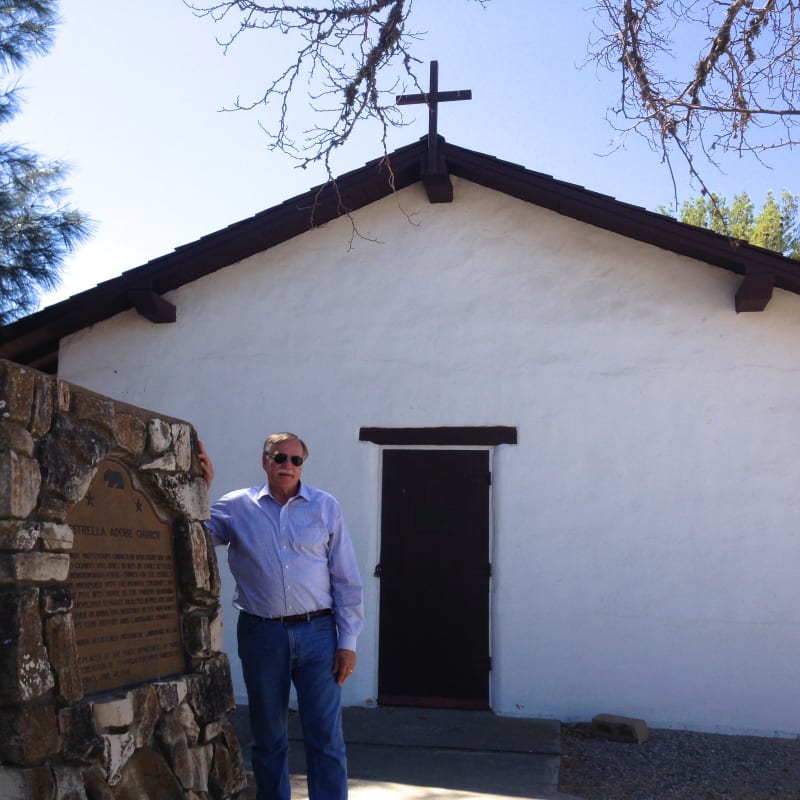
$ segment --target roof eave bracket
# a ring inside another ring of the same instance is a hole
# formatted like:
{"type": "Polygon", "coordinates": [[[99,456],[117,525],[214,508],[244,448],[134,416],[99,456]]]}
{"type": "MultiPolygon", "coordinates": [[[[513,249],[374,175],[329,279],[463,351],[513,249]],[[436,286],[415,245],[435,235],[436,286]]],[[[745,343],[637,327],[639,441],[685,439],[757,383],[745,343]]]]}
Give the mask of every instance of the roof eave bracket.
{"type": "Polygon", "coordinates": [[[453,200],[453,186],[446,171],[431,173],[422,173],[422,182],[427,194],[430,203],[451,203],[453,200]]]}
{"type": "Polygon", "coordinates": [[[133,289],[128,291],[128,298],[135,310],[142,316],[152,322],[157,324],[172,323],[176,322],[177,316],[176,306],[163,298],[151,289],[133,289]]]}
{"type": "Polygon", "coordinates": [[[420,170],[421,180],[426,191],[430,203],[451,203],[453,199],[453,186],[449,176],[445,158],[438,146],[433,154],[429,153],[422,157],[420,170]]]}
{"type": "Polygon", "coordinates": [[[760,312],[764,310],[771,299],[775,285],[775,274],[764,271],[746,270],[744,278],[735,295],[735,309],[737,313],[744,312],[760,312]]]}

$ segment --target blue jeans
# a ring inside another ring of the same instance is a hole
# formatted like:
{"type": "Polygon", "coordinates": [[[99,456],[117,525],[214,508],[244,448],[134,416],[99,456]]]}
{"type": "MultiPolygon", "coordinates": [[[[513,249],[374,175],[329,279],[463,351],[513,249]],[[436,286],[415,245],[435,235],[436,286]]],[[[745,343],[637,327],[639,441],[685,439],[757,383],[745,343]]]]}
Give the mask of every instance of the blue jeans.
{"type": "Polygon", "coordinates": [[[294,682],[305,744],[309,800],[346,800],[347,782],[345,747],[342,731],[341,690],[332,672],[337,639],[334,618],[330,616],[293,624],[265,620],[240,612],[237,625],[238,649],[248,696],[250,722],[253,739],[252,758],[257,787],[257,800],[290,800],[287,727],[290,686],[294,682]]]}

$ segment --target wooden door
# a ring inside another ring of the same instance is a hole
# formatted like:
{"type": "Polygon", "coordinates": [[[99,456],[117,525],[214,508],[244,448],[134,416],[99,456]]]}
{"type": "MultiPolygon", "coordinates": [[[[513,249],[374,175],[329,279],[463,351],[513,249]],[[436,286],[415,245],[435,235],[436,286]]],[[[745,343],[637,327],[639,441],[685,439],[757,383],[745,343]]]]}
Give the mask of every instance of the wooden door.
{"type": "Polygon", "coordinates": [[[384,450],[383,459],[380,576],[379,702],[388,705],[489,708],[489,490],[490,484],[489,453],[485,450],[436,449],[432,450],[384,450]]]}

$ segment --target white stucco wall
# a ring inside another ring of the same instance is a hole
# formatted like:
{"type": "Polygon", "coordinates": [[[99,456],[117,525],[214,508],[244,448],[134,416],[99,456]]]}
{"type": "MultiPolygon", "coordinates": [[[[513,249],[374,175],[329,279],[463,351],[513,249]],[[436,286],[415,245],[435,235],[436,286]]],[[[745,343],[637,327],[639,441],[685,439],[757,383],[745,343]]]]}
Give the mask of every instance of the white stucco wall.
{"type": "MultiPolygon", "coordinates": [[[[492,705],[497,713],[584,721],[600,711],[643,717],[653,726],[789,735],[800,733],[798,680],[800,615],[799,390],[800,297],[778,290],[764,313],[735,314],[736,276],[571,220],[465,182],[456,180],[454,204],[429,205],[421,187],[413,187],[354,214],[359,233],[379,241],[351,238],[350,221],[343,219],[172,292],[179,322],[155,326],[130,311],[63,341],[59,376],[117,398],[192,421],[214,459],[217,475],[211,499],[235,487],[261,482],[260,447],[267,432],[289,428],[304,436],[312,450],[304,478],[333,492],[342,503],[355,541],[366,588],[368,622],[360,644],[359,669],[346,687],[347,703],[371,703],[377,694],[377,580],[371,576],[379,556],[380,448],[357,440],[360,426],[515,425],[520,442],[494,452],[492,527],[492,705]]],[[[226,646],[235,667],[236,694],[245,697],[235,653],[234,625],[227,625],[226,646]]],[[[226,577],[225,619],[234,622],[226,577]]]]}

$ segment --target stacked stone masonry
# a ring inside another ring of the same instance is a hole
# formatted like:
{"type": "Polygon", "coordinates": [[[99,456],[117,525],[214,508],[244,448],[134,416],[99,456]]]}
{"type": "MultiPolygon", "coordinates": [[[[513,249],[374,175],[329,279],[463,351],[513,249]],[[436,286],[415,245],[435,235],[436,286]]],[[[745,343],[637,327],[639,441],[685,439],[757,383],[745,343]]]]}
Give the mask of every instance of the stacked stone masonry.
{"type": "Polygon", "coordinates": [[[234,706],[229,662],[221,647],[220,585],[215,553],[202,524],[208,509],[206,487],[197,461],[197,436],[191,425],[106,398],[33,370],[0,359],[0,691],[0,798],[7,800],[222,800],[239,797],[246,785],[242,753],[227,716],[234,706]],[[70,507],[82,500],[101,461],[110,457],[126,465],[145,491],[171,520],[177,574],[184,673],[98,695],[82,682],[68,579],[73,534],[66,517],[70,507]]]}

